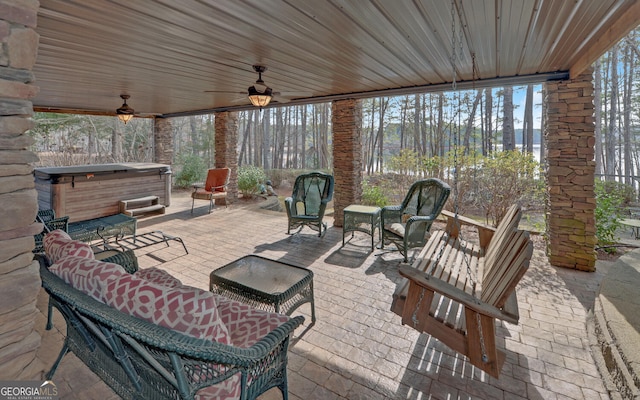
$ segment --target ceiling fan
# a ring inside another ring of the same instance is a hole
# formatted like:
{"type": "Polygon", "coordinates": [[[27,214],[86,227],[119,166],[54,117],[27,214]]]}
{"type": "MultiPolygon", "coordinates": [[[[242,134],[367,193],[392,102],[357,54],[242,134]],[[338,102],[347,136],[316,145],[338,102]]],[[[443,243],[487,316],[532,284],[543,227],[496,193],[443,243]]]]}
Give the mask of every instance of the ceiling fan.
{"type": "Polygon", "coordinates": [[[250,86],[246,91],[242,92],[226,91],[217,91],[213,90],[204,92],[211,93],[222,93],[241,94],[246,95],[253,105],[261,108],[267,106],[274,97],[279,103],[288,103],[292,97],[300,97],[311,96],[311,94],[306,92],[288,92],[286,93],[274,92],[272,88],[268,87],[262,79],[262,75],[267,69],[267,67],[262,65],[253,65],[254,71],[258,73],[258,78],[254,85],[250,86]]]}

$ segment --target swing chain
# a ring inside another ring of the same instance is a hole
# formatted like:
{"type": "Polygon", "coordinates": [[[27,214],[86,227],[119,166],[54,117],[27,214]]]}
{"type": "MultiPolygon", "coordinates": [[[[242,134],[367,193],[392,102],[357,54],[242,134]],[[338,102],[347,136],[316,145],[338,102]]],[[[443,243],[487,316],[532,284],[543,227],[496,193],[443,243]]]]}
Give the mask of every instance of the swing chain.
{"type": "Polygon", "coordinates": [[[419,321],[417,316],[418,310],[419,309],[424,297],[425,292],[425,288],[423,287],[418,301],[412,315],[412,320],[414,327],[417,326],[417,325],[419,321]]]}
{"type": "Polygon", "coordinates": [[[480,314],[476,312],[476,321],[478,326],[480,342],[481,350],[481,359],[483,363],[488,363],[489,360],[488,357],[486,350],[481,321],[480,314]]]}

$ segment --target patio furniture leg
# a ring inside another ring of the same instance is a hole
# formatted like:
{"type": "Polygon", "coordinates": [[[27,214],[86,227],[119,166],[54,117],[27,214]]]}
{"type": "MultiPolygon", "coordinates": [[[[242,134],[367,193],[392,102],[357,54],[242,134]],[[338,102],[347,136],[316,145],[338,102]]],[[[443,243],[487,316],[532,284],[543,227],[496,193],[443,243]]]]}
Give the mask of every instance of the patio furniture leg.
{"type": "Polygon", "coordinates": [[[64,356],[66,355],[69,350],[69,347],[66,340],[65,339],[63,347],[60,352],[50,371],[46,374],[46,378],[47,380],[51,380],[57,369],[64,356]]]}

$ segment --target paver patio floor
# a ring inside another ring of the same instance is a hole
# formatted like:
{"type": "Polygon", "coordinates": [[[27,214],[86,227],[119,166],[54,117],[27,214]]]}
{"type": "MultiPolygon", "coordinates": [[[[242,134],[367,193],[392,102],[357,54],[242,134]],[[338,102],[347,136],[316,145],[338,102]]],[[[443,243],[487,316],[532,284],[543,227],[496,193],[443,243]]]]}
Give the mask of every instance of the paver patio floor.
{"type": "MultiPolygon", "coordinates": [[[[174,193],[171,205],[163,215],[141,219],[138,223],[138,232],[160,230],[182,238],[189,250],[188,255],[176,241],[168,248],[161,244],[135,251],[142,268],[156,266],[167,270],[187,284],[207,289],[211,271],[247,254],[256,254],[313,269],[317,323],[310,327],[310,309],[308,303],[293,313],[306,315],[305,324],[296,331],[289,350],[289,399],[340,399],[609,399],[589,348],[586,320],[607,265],[599,263],[596,274],[556,268],[549,265],[538,240],[531,266],[517,288],[520,311],[520,325],[501,323],[497,326],[498,347],[506,352],[506,361],[499,380],[490,377],[433,338],[402,325],[399,317],[390,311],[391,296],[400,278],[397,268],[402,259],[398,252],[370,251],[370,238],[360,233],[342,249],[342,228],[331,227],[333,216],[324,217],[330,226],[324,238],[306,227],[297,235],[287,236],[286,214],[243,206],[241,201],[227,208],[218,207],[208,215],[206,202],[196,203],[194,214],[190,214],[191,200],[188,193],[174,193]]],[[[67,355],[53,379],[64,399],[109,399],[118,397],[73,355],[67,355]]],[[[54,331],[44,331],[47,294],[41,294],[38,305],[43,312],[36,324],[43,337],[39,356],[49,369],[62,345],[64,324],[57,312],[54,331]]],[[[274,388],[259,398],[264,399],[280,399],[280,391],[274,388]]]]}

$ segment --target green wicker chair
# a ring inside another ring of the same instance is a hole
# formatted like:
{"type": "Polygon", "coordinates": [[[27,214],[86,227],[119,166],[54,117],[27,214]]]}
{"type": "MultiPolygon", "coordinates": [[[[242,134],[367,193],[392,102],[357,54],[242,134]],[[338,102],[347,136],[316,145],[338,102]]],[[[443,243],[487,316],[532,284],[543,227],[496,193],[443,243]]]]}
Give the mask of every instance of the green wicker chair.
{"type": "Polygon", "coordinates": [[[291,230],[307,226],[319,232],[318,236],[322,236],[323,228],[326,232],[327,225],[322,221],[328,202],[332,199],[334,184],[334,179],[332,175],[327,174],[320,172],[311,172],[297,177],[294,184],[292,196],[285,199],[285,204],[288,220],[288,228],[287,233],[290,234],[291,230]]]}
{"type": "Polygon", "coordinates": [[[449,196],[451,190],[448,184],[436,178],[430,178],[413,183],[401,205],[383,207],[381,213],[382,235],[382,249],[386,243],[393,243],[404,257],[404,262],[408,263],[408,252],[412,248],[425,246],[428,237],[428,233],[433,222],[441,212],[449,196]]]}

